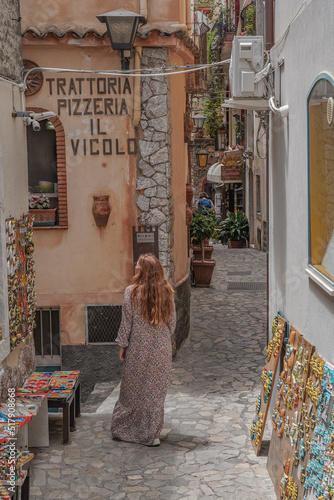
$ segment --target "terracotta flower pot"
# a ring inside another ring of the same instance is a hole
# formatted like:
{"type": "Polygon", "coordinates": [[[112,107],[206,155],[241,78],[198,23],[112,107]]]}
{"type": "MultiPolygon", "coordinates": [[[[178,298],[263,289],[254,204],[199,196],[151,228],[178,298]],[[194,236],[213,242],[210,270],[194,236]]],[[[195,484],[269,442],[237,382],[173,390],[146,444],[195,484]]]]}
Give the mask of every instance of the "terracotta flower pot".
{"type": "Polygon", "coordinates": [[[194,273],[195,279],[195,287],[203,287],[207,288],[210,287],[211,280],[212,278],[213,270],[216,264],[215,260],[206,260],[202,261],[198,260],[192,260],[192,265],[194,273]]]}
{"type": "Polygon", "coordinates": [[[191,202],[193,198],[193,189],[189,183],[187,183],[186,186],[186,201],[188,204],[191,203],[191,202]]]}
{"type": "MultiPolygon", "coordinates": [[[[214,248],[213,246],[205,246],[204,249],[204,259],[206,260],[210,260],[213,252],[214,248]]],[[[202,256],[201,247],[193,247],[193,251],[194,259],[197,260],[201,260],[202,256]]]]}
{"type": "Polygon", "coordinates": [[[186,224],[188,227],[191,223],[192,219],[192,211],[190,207],[188,205],[186,208],[186,224]]]}
{"type": "Polygon", "coordinates": [[[36,227],[50,226],[54,226],[55,224],[56,212],[57,208],[54,208],[50,209],[29,209],[29,213],[35,216],[33,225],[36,227]]]}
{"type": "Polygon", "coordinates": [[[111,211],[111,207],[109,201],[109,195],[101,195],[99,196],[93,196],[94,200],[92,211],[95,220],[96,226],[106,226],[108,222],[109,216],[111,211]]]}
{"type": "Polygon", "coordinates": [[[229,239],[228,244],[228,248],[244,248],[244,242],[243,240],[239,241],[232,241],[234,240],[230,241],[229,239]]]}

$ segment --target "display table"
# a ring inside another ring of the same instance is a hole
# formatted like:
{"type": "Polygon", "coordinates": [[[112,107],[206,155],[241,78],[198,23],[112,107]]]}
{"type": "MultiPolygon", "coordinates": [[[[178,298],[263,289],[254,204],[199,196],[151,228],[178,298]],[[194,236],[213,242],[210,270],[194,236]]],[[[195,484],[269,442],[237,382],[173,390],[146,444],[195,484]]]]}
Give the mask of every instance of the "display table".
{"type": "Polygon", "coordinates": [[[16,500],[29,500],[30,463],[35,456],[27,450],[29,446],[49,446],[48,419],[47,394],[37,395],[28,395],[16,394],[14,404],[12,395],[7,401],[0,404],[0,461],[1,465],[0,490],[0,498],[6,498],[16,500]],[[14,464],[10,462],[11,466],[15,464],[15,472],[9,469],[9,460],[8,449],[12,453],[14,444],[15,450],[15,456],[10,455],[10,461],[15,460],[14,464]],[[9,474],[15,474],[15,481],[8,481],[9,474]]]}
{"type": "Polygon", "coordinates": [[[51,391],[48,395],[48,408],[62,408],[63,412],[63,444],[69,444],[69,432],[76,430],[75,422],[75,418],[80,416],[80,377],[78,376],[71,390],[68,394],[59,392],[55,390],[51,391]]]}
{"type": "MultiPolygon", "coordinates": [[[[34,453],[29,453],[29,455],[22,460],[23,476],[20,481],[15,481],[15,492],[9,492],[11,499],[16,500],[29,500],[30,496],[29,494],[30,480],[31,466],[31,462],[34,457],[34,453]]],[[[8,481],[2,481],[2,483],[5,487],[11,486],[11,483],[8,481]]]]}
{"type": "MultiPolygon", "coordinates": [[[[75,418],[80,416],[80,371],[58,371],[53,373],[49,372],[45,373],[41,372],[34,373],[25,383],[22,389],[19,390],[20,395],[24,394],[28,396],[32,394],[38,395],[39,392],[47,396],[47,406],[50,410],[52,408],[63,409],[63,444],[69,444],[70,430],[75,431],[75,418]]],[[[29,446],[38,446],[34,444],[29,446]]]]}

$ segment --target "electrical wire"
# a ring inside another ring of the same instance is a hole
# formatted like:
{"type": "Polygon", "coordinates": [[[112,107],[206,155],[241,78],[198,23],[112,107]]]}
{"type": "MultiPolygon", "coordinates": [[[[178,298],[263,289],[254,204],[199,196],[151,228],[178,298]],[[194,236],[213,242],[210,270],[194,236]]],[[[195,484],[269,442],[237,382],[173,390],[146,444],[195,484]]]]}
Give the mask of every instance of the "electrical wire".
{"type": "Polygon", "coordinates": [[[2,76],[0,76],[0,81],[2,81],[10,84],[13,85],[20,87],[23,84],[2,76]]]}
{"type": "Polygon", "coordinates": [[[204,65],[197,65],[177,67],[179,66],[164,68],[149,68],[147,69],[143,68],[136,70],[85,70],[58,68],[35,67],[28,70],[24,77],[24,86],[30,73],[35,71],[63,73],[80,73],[95,74],[113,76],[135,77],[158,76],[163,76],[188,73],[204,69],[215,66],[219,66],[230,63],[230,59],[226,60],[204,65]],[[155,74],[154,71],[160,71],[155,74]]]}
{"type": "Polygon", "coordinates": [[[268,153],[268,145],[266,142],[266,149],[265,156],[261,156],[259,149],[259,143],[265,135],[266,134],[267,126],[265,116],[266,115],[258,111],[258,115],[260,119],[257,132],[256,141],[256,151],[259,158],[263,160],[267,159],[268,153]],[[260,135],[261,129],[263,129],[261,136],[260,135]]]}
{"type": "MultiPolygon", "coordinates": [[[[274,45],[272,48],[272,49],[276,49],[283,41],[285,42],[291,26],[297,18],[301,12],[302,9],[306,7],[307,2],[308,1],[304,0],[299,9],[295,15],[292,19],[284,32],[279,39],[274,45]]],[[[281,53],[284,47],[284,43],[283,45],[278,55],[281,53]]]]}

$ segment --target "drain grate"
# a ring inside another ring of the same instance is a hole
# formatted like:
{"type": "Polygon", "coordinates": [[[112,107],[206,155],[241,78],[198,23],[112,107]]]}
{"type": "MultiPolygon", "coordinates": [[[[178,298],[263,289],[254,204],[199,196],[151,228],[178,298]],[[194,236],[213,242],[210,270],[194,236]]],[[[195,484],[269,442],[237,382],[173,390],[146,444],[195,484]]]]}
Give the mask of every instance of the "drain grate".
{"type": "Polygon", "coordinates": [[[267,288],[267,283],[265,282],[227,282],[227,289],[230,290],[252,291],[256,290],[261,291],[265,291],[267,288]]]}
{"type": "Polygon", "coordinates": [[[245,276],[249,276],[251,275],[251,271],[228,271],[227,275],[236,275],[245,276]]]}

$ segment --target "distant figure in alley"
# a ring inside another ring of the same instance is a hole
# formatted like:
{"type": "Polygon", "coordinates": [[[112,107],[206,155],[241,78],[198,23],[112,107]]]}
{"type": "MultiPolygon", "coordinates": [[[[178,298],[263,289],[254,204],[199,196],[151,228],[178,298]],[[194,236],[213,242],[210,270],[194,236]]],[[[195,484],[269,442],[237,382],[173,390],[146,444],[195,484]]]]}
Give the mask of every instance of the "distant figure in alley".
{"type": "Polygon", "coordinates": [[[214,205],[212,201],[209,198],[208,194],[204,192],[203,191],[200,195],[199,199],[196,203],[195,207],[196,209],[200,208],[204,208],[213,210],[214,209],[214,205]]]}
{"type": "Polygon", "coordinates": [[[172,345],[171,338],[175,329],[176,319],[174,300],[174,292],[165,275],[160,261],[151,254],[143,254],[139,258],[135,268],[135,275],[130,286],[126,288],[123,300],[122,320],[116,341],[119,346],[119,359],[124,362],[124,366],[119,397],[113,412],[111,428],[113,438],[155,447],[160,444],[159,436],[163,428],[164,414],[164,406],[172,364],[172,345]]]}

